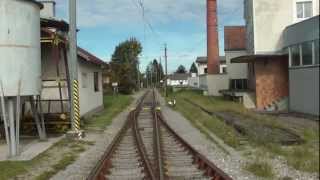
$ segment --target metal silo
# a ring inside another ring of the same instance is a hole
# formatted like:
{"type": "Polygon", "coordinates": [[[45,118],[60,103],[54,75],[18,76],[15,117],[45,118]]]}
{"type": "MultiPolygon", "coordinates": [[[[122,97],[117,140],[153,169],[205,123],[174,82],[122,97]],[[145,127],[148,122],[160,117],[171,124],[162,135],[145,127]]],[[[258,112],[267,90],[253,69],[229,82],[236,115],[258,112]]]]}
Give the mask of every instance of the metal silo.
{"type": "Polygon", "coordinates": [[[18,96],[18,85],[20,81],[21,83],[20,95],[23,96],[37,95],[40,93],[40,89],[41,79],[40,81],[41,71],[40,26],[40,5],[38,2],[31,0],[1,0],[0,4],[0,78],[4,91],[4,96],[18,96]]]}
{"type": "Polygon", "coordinates": [[[41,83],[41,64],[40,31],[40,9],[42,8],[42,4],[34,0],[0,0],[0,90],[2,118],[6,132],[6,138],[9,148],[10,155],[14,157],[17,153],[17,149],[19,141],[20,111],[21,102],[29,99],[33,99],[35,95],[40,95],[41,83]]]}

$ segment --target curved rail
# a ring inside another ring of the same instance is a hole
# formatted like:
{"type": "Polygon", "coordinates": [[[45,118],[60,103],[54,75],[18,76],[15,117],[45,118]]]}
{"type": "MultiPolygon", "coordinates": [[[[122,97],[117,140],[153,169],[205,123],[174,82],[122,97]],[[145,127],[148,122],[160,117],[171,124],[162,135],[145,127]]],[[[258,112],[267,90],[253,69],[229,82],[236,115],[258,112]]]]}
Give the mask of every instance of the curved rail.
{"type": "Polygon", "coordinates": [[[134,134],[140,156],[142,157],[143,165],[148,179],[154,180],[156,179],[152,169],[150,163],[146,157],[145,149],[143,149],[143,145],[141,140],[138,135],[139,133],[137,128],[136,127],[134,122],[136,118],[137,111],[141,111],[141,106],[148,92],[146,92],[143,96],[138,103],[137,108],[129,113],[128,117],[124,125],[111,143],[108,147],[101,159],[98,162],[89,175],[86,179],[89,180],[104,180],[106,179],[105,175],[109,172],[108,171],[112,166],[111,158],[112,156],[115,152],[117,147],[121,142],[121,141],[127,130],[131,127],[134,129],[134,134]]]}

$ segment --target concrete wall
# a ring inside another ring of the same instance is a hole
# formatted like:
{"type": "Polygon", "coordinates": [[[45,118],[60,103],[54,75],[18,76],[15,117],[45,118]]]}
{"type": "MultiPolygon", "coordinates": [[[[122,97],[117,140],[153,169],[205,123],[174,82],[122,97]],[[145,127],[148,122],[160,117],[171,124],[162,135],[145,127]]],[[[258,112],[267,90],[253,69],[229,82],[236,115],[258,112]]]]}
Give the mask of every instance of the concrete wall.
{"type": "MultiPolygon", "coordinates": [[[[283,48],[283,32],[286,27],[297,22],[296,15],[296,2],[301,0],[258,0],[260,1],[252,0],[245,0],[245,11],[244,15],[246,20],[247,36],[247,49],[250,54],[270,54],[274,53],[281,52],[283,48]]],[[[314,16],[319,14],[319,0],[313,0],[313,8],[314,6],[313,14],[314,16]]]]}
{"type": "Polygon", "coordinates": [[[262,110],[276,101],[283,98],[288,97],[289,92],[288,88],[289,84],[288,69],[288,62],[286,57],[283,59],[275,59],[263,61],[257,61],[255,64],[255,68],[256,90],[256,105],[258,109],[262,110]]]}
{"type": "Polygon", "coordinates": [[[207,75],[199,75],[199,88],[203,90],[207,90],[208,88],[207,79],[207,75]]]}
{"type": "Polygon", "coordinates": [[[47,0],[45,1],[42,2],[42,3],[44,7],[40,12],[40,16],[46,18],[51,18],[55,17],[56,12],[55,9],[55,2],[51,0],[52,1],[47,0]]]}
{"type": "Polygon", "coordinates": [[[207,75],[208,94],[210,96],[220,96],[223,95],[218,92],[221,90],[230,88],[229,87],[229,78],[227,74],[215,74],[211,75],[207,75]]]}
{"type": "Polygon", "coordinates": [[[207,69],[207,64],[197,64],[198,66],[198,74],[201,75],[206,74],[205,71],[206,67],[207,69]]]}
{"type": "Polygon", "coordinates": [[[197,76],[195,77],[189,77],[188,80],[188,85],[191,87],[195,88],[199,88],[200,84],[199,83],[199,77],[197,76]]]}
{"type": "Polygon", "coordinates": [[[231,59],[237,57],[243,56],[247,54],[247,52],[245,51],[225,51],[226,60],[227,66],[227,72],[230,80],[231,79],[247,79],[248,77],[248,67],[247,63],[231,63],[231,59]]]}
{"type": "Polygon", "coordinates": [[[294,111],[297,112],[310,114],[315,115],[319,115],[319,66],[313,66],[315,67],[301,68],[290,68],[289,72],[290,84],[290,92],[289,107],[290,111],[294,111]]]}
{"type": "Polygon", "coordinates": [[[80,110],[81,116],[84,116],[90,114],[93,112],[103,109],[103,97],[102,76],[102,71],[100,67],[99,66],[88,63],[81,60],[79,60],[78,67],[79,68],[78,75],[79,79],[79,83],[80,103],[80,110]],[[95,93],[94,86],[94,72],[98,72],[99,74],[99,91],[95,93]],[[82,74],[86,74],[86,78],[84,79],[82,74]]]}
{"type": "Polygon", "coordinates": [[[168,79],[167,84],[170,86],[188,86],[189,85],[188,80],[172,80],[168,79]]]}
{"type": "Polygon", "coordinates": [[[255,37],[254,35],[255,43],[255,54],[268,54],[280,51],[282,50],[282,33],[287,26],[293,23],[293,0],[260,0],[254,2],[254,19],[255,37]]]}

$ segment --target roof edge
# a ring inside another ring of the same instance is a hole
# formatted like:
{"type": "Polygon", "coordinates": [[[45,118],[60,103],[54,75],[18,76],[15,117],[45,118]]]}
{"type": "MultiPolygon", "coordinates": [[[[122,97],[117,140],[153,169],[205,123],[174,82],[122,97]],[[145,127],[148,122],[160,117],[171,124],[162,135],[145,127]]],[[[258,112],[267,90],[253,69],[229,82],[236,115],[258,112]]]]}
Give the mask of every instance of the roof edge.
{"type": "Polygon", "coordinates": [[[42,3],[35,0],[21,0],[19,1],[24,1],[33,3],[39,6],[40,9],[44,9],[42,8],[44,7],[42,3]]]}

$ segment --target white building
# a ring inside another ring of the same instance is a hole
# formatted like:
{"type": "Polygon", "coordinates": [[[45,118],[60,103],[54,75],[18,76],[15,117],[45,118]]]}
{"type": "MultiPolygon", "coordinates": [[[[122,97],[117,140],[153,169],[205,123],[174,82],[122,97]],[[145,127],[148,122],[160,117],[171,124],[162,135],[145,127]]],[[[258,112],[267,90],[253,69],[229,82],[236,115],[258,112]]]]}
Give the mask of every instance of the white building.
{"type": "MultiPolygon", "coordinates": [[[[208,72],[207,63],[208,65],[207,57],[203,56],[199,57],[197,57],[196,62],[198,70],[198,75],[203,75],[208,73],[207,70],[208,72]]],[[[221,56],[219,57],[220,61],[220,74],[226,73],[227,71],[226,57],[225,56],[221,56]]]]}
{"type": "MultiPolygon", "coordinates": [[[[277,102],[281,102],[287,99],[290,111],[319,115],[319,23],[319,0],[244,0],[244,6],[247,34],[247,49],[248,53],[247,58],[252,62],[257,62],[263,59],[270,59],[282,56],[282,62],[289,64],[289,68],[275,74],[268,68],[266,63],[265,68],[258,71],[266,71],[268,77],[269,85],[264,87],[264,91],[268,91],[268,96],[259,98],[258,94],[264,95],[257,91],[257,101],[260,99],[268,100],[262,104],[272,103],[273,105],[278,106],[277,102]],[[281,87],[274,80],[279,78],[289,79],[287,83],[283,82],[281,87]]],[[[251,85],[258,87],[267,83],[257,81],[251,85]]],[[[257,73],[253,66],[248,71],[257,73]]],[[[246,57],[241,57],[242,61],[246,57]]],[[[252,64],[247,61],[249,65],[252,64]]]]}
{"type": "MultiPolygon", "coordinates": [[[[41,10],[41,25],[42,29],[41,36],[42,75],[42,82],[41,103],[44,115],[50,117],[64,117],[60,115],[69,115],[70,109],[70,84],[68,83],[69,77],[69,68],[67,44],[67,38],[68,24],[61,20],[57,20],[55,16],[55,2],[51,0],[49,1],[41,1],[44,5],[44,9],[41,10]]],[[[81,117],[86,117],[94,113],[103,109],[103,96],[102,73],[102,69],[105,67],[106,63],[92,54],[78,46],[78,70],[79,90],[80,112],[81,117]]]]}
{"type": "Polygon", "coordinates": [[[176,73],[169,75],[167,80],[167,84],[168,86],[181,87],[188,87],[189,83],[188,79],[190,76],[190,74],[184,73],[186,74],[179,73],[176,73]]]}

